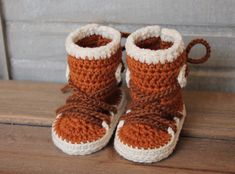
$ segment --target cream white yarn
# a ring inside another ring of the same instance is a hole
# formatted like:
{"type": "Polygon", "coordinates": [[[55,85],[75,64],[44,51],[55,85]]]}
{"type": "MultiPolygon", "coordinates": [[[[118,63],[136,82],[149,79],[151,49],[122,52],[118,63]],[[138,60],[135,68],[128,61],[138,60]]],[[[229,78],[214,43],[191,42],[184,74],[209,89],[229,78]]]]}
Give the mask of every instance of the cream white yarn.
{"type": "Polygon", "coordinates": [[[173,151],[176,145],[179,138],[179,135],[181,131],[186,115],[185,105],[182,112],[183,116],[180,120],[176,117],[174,118],[176,123],[177,128],[177,132],[175,133],[169,126],[168,131],[168,132],[171,136],[171,140],[166,144],[159,148],[151,149],[141,149],[133,147],[123,143],[118,135],[119,130],[123,127],[124,123],[124,121],[120,121],[117,127],[114,143],[115,150],[122,156],[127,159],[135,162],[146,163],[158,162],[159,161],[163,159],[168,157],[173,151]]]}
{"type": "Polygon", "coordinates": [[[99,150],[105,146],[109,141],[115,129],[121,115],[124,113],[126,104],[127,103],[125,95],[125,93],[122,89],[122,98],[120,103],[117,107],[117,114],[112,114],[112,117],[110,126],[107,125],[107,123],[103,122],[102,125],[106,130],[106,131],[105,135],[101,138],[95,141],[91,142],[82,143],[78,144],[74,144],[64,139],[58,135],[55,129],[55,125],[57,120],[59,119],[61,115],[58,115],[56,119],[53,123],[52,125],[52,129],[51,133],[52,135],[52,139],[55,145],[65,153],[71,155],[84,155],[93,153],[99,150]]]}
{"type": "MultiPolygon", "coordinates": [[[[70,33],[66,40],[65,45],[67,53],[72,56],[76,58],[83,59],[96,60],[109,58],[114,54],[116,53],[120,46],[121,36],[120,32],[110,27],[98,25],[99,24],[88,24],[70,33]],[[95,48],[81,47],[76,44],[77,41],[85,37],[90,36],[95,34],[100,35],[106,38],[111,39],[111,42],[103,46],[97,47],[95,48]]],[[[115,76],[118,82],[122,81],[121,80],[121,65],[119,65],[116,71],[115,76]]],[[[69,73],[69,68],[67,64],[66,71],[66,78],[68,81],[69,73]]]]}
{"type": "Polygon", "coordinates": [[[151,26],[145,27],[135,31],[129,36],[128,37],[125,46],[128,55],[136,60],[137,60],[143,63],[151,64],[155,64],[159,63],[163,64],[167,62],[172,62],[183,52],[184,48],[184,44],[181,36],[179,32],[173,29],[168,29],[166,28],[160,29],[160,27],[156,25],[157,26],[151,26]],[[135,43],[145,39],[150,38],[151,37],[160,37],[164,41],[169,41],[173,42],[173,44],[170,48],[162,50],[153,50],[141,48],[137,47],[135,43]]]}
{"type": "Polygon", "coordinates": [[[99,24],[88,24],[70,33],[66,40],[65,45],[67,53],[72,56],[77,58],[93,60],[110,58],[112,56],[111,55],[115,54],[117,50],[120,46],[121,36],[120,32],[110,27],[98,25],[99,24]],[[111,39],[111,42],[103,46],[97,47],[95,48],[81,47],[76,44],[77,41],[87,36],[90,36],[95,34],[100,35],[106,38],[111,39]]]}
{"type": "Polygon", "coordinates": [[[186,66],[188,65],[184,64],[181,68],[178,76],[177,79],[181,87],[181,88],[185,87],[187,83],[186,72],[186,66]]]}
{"type": "Polygon", "coordinates": [[[115,73],[115,77],[117,81],[117,83],[120,83],[121,81],[121,76],[122,64],[120,63],[117,68],[115,73]]]}

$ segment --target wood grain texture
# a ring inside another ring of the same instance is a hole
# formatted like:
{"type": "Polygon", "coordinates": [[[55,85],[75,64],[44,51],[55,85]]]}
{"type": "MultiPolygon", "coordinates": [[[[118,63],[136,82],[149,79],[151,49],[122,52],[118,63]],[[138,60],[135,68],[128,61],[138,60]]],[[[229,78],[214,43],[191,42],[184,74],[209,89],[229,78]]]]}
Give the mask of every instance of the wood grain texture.
{"type": "Polygon", "coordinates": [[[167,159],[151,165],[142,165],[133,163],[123,159],[114,151],[112,141],[107,147],[100,151],[91,155],[85,156],[71,156],[64,154],[53,145],[50,135],[50,128],[27,126],[0,125],[0,157],[0,172],[3,173],[70,173],[95,173],[99,174],[106,173],[114,173],[118,174],[125,173],[174,173],[188,174],[199,173],[231,173],[235,171],[234,160],[235,162],[235,141],[227,141],[207,139],[189,138],[181,138],[174,153],[167,159]]]}
{"type": "MultiPolygon", "coordinates": [[[[38,83],[19,81],[0,81],[0,123],[10,123],[25,124],[46,126],[50,126],[55,117],[54,110],[65,102],[66,95],[63,94],[59,91],[63,84],[47,83],[38,83]]],[[[229,93],[207,92],[184,91],[184,97],[188,112],[185,124],[183,128],[182,135],[192,137],[203,137],[219,139],[235,140],[235,106],[234,108],[235,100],[235,94],[229,93]]]]}
{"type": "Polygon", "coordinates": [[[8,80],[10,77],[9,72],[9,68],[8,59],[6,53],[5,37],[4,32],[2,18],[1,3],[0,4],[0,79],[3,79],[8,80]]]}
{"type": "Polygon", "coordinates": [[[177,2],[174,0],[130,0],[129,1],[123,0],[103,0],[99,1],[93,0],[71,0],[68,2],[61,0],[57,1],[51,0],[43,0],[45,1],[37,0],[32,1],[24,0],[19,1],[17,0],[3,0],[3,4],[5,11],[6,20],[17,21],[26,21],[71,22],[87,22],[118,23],[151,24],[168,24],[191,25],[196,25],[231,26],[235,26],[235,19],[234,8],[235,2],[232,0],[188,0],[178,0],[177,2]]]}
{"type": "Polygon", "coordinates": [[[62,84],[44,83],[37,83],[18,81],[20,82],[12,81],[0,81],[0,95],[1,95],[0,99],[0,103],[1,121],[4,122],[24,124],[43,125],[49,126],[52,122],[55,117],[54,113],[56,108],[64,103],[66,96],[61,93],[60,90],[63,86],[62,84]]]}

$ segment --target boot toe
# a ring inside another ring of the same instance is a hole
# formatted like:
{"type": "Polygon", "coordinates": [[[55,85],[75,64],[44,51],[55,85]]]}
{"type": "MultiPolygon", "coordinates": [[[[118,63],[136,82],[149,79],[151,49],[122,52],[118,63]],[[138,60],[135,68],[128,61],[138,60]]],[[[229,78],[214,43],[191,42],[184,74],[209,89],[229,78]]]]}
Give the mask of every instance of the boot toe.
{"type": "Polygon", "coordinates": [[[125,124],[119,129],[118,136],[122,143],[134,148],[143,149],[151,149],[158,148],[167,144],[171,139],[171,135],[167,132],[157,128],[154,128],[150,126],[145,124],[133,123],[129,123],[125,124]]]}
{"type": "Polygon", "coordinates": [[[106,132],[106,129],[103,127],[96,124],[90,123],[86,121],[80,117],[76,117],[70,116],[65,115],[58,118],[54,124],[54,129],[60,138],[67,141],[73,144],[78,144],[92,142],[96,141],[104,136],[106,132]]]}

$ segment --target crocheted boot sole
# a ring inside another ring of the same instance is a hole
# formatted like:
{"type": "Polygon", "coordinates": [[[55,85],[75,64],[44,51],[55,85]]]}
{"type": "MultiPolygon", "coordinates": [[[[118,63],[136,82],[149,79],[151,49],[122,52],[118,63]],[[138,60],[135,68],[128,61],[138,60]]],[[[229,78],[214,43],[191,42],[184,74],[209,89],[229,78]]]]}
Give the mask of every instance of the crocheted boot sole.
{"type": "Polygon", "coordinates": [[[106,132],[104,136],[96,141],[86,143],[76,144],[72,144],[71,142],[67,142],[66,140],[61,139],[55,131],[54,129],[54,125],[56,122],[56,120],[61,116],[57,116],[57,117],[52,125],[52,139],[55,145],[65,153],[71,155],[84,155],[93,153],[101,149],[105,146],[106,146],[109,141],[118,122],[120,117],[123,113],[125,111],[125,107],[127,103],[125,93],[122,89],[122,98],[118,106],[118,110],[117,114],[114,115],[113,120],[109,128],[106,128],[106,132]]]}
{"type": "Polygon", "coordinates": [[[140,149],[131,147],[126,144],[122,143],[122,142],[119,137],[118,134],[119,129],[123,126],[124,122],[122,121],[120,121],[117,127],[116,133],[114,141],[114,146],[116,150],[120,155],[129,160],[136,162],[144,163],[148,163],[157,162],[163,159],[168,157],[173,151],[177,143],[186,115],[186,110],[184,105],[183,110],[183,116],[180,120],[176,121],[177,128],[177,132],[175,134],[172,129],[170,131],[168,128],[168,133],[172,135],[172,137],[170,141],[165,145],[159,148],[146,150],[144,149],[140,149]]]}

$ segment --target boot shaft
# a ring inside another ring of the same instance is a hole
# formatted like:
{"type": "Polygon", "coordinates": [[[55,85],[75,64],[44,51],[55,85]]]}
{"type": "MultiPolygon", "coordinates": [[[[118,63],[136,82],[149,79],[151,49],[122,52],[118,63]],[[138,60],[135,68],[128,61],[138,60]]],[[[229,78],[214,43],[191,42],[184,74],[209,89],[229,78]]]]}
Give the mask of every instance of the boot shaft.
{"type": "Polygon", "coordinates": [[[126,82],[130,84],[131,96],[133,100],[137,100],[142,97],[148,95],[161,94],[165,96],[161,98],[161,104],[172,104],[172,107],[178,107],[178,105],[182,105],[182,101],[181,88],[185,86],[186,82],[185,72],[187,64],[186,63],[186,53],[184,48],[184,44],[181,36],[176,30],[164,29],[161,30],[158,26],[153,26],[140,29],[133,33],[129,36],[126,43],[127,57],[127,63],[128,67],[127,78],[131,80],[126,82]]]}
{"type": "Polygon", "coordinates": [[[91,25],[87,25],[75,31],[69,35],[66,41],[66,49],[68,56],[69,81],[75,86],[85,93],[90,94],[94,93],[106,87],[114,85],[115,86],[119,81],[120,77],[121,53],[120,42],[121,36],[119,32],[111,28],[103,26],[93,24],[91,25]]]}

